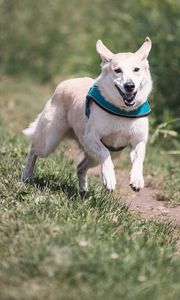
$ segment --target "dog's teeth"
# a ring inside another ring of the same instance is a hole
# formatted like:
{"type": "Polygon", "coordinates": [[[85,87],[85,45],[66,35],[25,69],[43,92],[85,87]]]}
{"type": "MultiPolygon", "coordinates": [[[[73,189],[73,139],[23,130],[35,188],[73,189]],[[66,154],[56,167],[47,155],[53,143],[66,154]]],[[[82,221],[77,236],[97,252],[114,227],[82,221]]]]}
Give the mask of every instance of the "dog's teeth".
{"type": "Polygon", "coordinates": [[[126,100],[128,99],[124,99],[125,104],[128,106],[133,106],[134,105],[134,101],[133,100],[131,101],[126,100]]]}

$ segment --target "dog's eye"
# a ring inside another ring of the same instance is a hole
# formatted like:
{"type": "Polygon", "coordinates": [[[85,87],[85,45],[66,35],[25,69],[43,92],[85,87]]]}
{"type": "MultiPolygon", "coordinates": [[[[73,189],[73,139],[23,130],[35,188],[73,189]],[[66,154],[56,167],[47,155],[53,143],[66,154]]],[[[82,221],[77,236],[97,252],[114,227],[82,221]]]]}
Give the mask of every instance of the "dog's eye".
{"type": "Polygon", "coordinates": [[[118,68],[114,70],[116,74],[118,74],[122,73],[122,69],[120,68],[118,68]]]}
{"type": "Polygon", "coordinates": [[[135,67],[134,70],[134,72],[138,72],[140,69],[141,68],[135,67]]]}

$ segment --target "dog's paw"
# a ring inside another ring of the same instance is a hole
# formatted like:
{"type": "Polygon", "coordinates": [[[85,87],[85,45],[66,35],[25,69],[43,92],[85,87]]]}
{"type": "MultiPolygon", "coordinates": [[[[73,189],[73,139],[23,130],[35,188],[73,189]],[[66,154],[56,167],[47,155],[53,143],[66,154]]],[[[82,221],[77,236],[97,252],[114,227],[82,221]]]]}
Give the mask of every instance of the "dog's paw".
{"type": "Polygon", "coordinates": [[[141,188],[142,190],[144,187],[144,181],[142,173],[141,175],[133,173],[131,173],[130,176],[130,182],[129,184],[134,191],[139,192],[141,188]]]}
{"type": "Polygon", "coordinates": [[[113,191],[115,189],[116,183],[116,179],[114,170],[113,166],[109,166],[105,164],[103,164],[102,167],[102,175],[103,183],[105,187],[108,191],[113,191]]]}

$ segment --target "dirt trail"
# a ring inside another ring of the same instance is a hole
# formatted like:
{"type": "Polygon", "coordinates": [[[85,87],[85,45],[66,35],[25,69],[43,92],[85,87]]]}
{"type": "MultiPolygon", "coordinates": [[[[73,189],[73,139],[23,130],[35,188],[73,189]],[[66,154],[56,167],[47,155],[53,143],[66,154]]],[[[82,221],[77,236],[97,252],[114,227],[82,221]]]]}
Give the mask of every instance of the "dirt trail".
{"type": "MultiPolygon", "coordinates": [[[[155,219],[167,221],[172,222],[180,227],[180,206],[172,207],[167,207],[167,202],[163,201],[157,201],[156,196],[158,190],[150,187],[146,187],[139,192],[134,192],[129,186],[128,178],[129,180],[128,172],[124,170],[120,171],[121,170],[116,170],[116,176],[118,185],[115,194],[125,203],[129,206],[131,210],[139,214],[143,217],[149,219],[155,219]]],[[[100,167],[96,168],[92,169],[88,173],[95,174],[100,174],[100,167]]],[[[149,179],[145,177],[145,183],[149,179]]]]}
{"type": "MultiPolygon", "coordinates": [[[[128,180],[129,176],[127,170],[120,170],[115,168],[116,175],[117,181],[117,188],[114,194],[121,199],[125,203],[129,206],[132,211],[139,214],[143,217],[147,219],[153,219],[166,221],[171,222],[176,225],[180,226],[180,205],[175,207],[168,207],[167,202],[163,201],[157,201],[156,194],[158,190],[150,187],[146,187],[139,192],[134,192],[129,186],[128,180]]],[[[83,153],[74,145],[70,145],[69,150],[70,157],[78,163],[83,157],[83,153]]],[[[93,174],[95,175],[100,174],[100,167],[97,167],[89,170],[89,174],[93,174]]],[[[148,183],[149,179],[145,177],[145,182],[148,183]]]]}
{"type": "MultiPolygon", "coordinates": [[[[123,196],[122,199],[130,208],[132,210],[138,212],[142,216],[145,218],[150,218],[172,222],[180,226],[180,206],[172,207],[167,207],[167,202],[163,201],[157,201],[156,197],[156,193],[159,191],[150,187],[145,187],[144,189],[137,193],[138,192],[133,192],[129,186],[128,185],[128,173],[125,178],[121,176],[120,175],[118,170],[117,175],[117,179],[121,186],[120,190],[121,192],[124,188],[126,191],[126,195],[123,196]]],[[[145,182],[148,182],[148,178],[145,177],[145,182]]]]}

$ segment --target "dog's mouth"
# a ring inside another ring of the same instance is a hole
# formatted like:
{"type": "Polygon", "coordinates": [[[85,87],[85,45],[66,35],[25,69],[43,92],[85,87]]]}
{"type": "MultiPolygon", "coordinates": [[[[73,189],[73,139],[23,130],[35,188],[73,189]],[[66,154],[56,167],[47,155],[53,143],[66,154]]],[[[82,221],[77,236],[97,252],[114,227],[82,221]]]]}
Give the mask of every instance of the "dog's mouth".
{"type": "Polygon", "coordinates": [[[131,92],[123,93],[119,86],[116,84],[115,85],[115,86],[117,89],[120,95],[121,95],[126,106],[130,107],[134,105],[135,103],[135,99],[137,92],[137,91],[133,93],[134,92],[131,92]]]}

